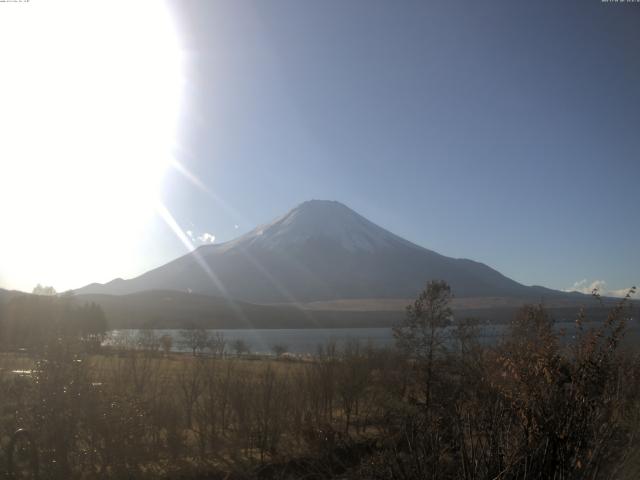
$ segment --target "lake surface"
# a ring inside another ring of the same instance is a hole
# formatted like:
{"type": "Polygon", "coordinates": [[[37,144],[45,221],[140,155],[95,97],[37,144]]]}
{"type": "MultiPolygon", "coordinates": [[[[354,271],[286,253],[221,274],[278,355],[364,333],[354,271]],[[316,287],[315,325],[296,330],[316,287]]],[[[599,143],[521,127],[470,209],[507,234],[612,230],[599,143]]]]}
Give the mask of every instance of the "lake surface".
{"type": "MultiPolygon", "coordinates": [[[[316,354],[319,346],[334,342],[340,348],[350,341],[357,341],[364,345],[371,345],[377,347],[392,347],[395,342],[391,328],[344,328],[342,329],[255,329],[251,330],[231,329],[209,330],[210,335],[221,333],[227,343],[227,351],[232,352],[231,344],[237,340],[242,340],[248,345],[252,353],[261,354],[270,354],[273,346],[278,345],[286,346],[287,351],[294,354],[316,354]]],[[[480,338],[483,343],[496,343],[507,331],[508,327],[504,325],[481,326],[479,330],[480,338]]],[[[136,330],[113,330],[106,344],[123,344],[135,345],[140,331],[136,330]]],[[[173,351],[190,351],[184,344],[180,330],[155,330],[155,334],[159,336],[167,334],[173,338],[173,351]]],[[[569,339],[576,326],[571,322],[556,323],[556,329],[565,328],[569,339]]],[[[638,330],[636,324],[630,325],[628,338],[637,338],[638,330]]],[[[443,336],[451,335],[451,329],[444,329],[443,336]]]]}
{"type": "MultiPolygon", "coordinates": [[[[356,340],[365,344],[369,343],[377,347],[393,346],[394,341],[391,328],[346,328],[344,329],[253,329],[249,330],[237,329],[230,329],[208,330],[211,335],[221,333],[227,343],[227,351],[232,352],[231,344],[237,340],[242,340],[248,345],[252,353],[261,354],[270,354],[274,345],[281,345],[286,346],[288,352],[296,354],[316,354],[319,346],[334,342],[341,348],[346,342],[356,340]]],[[[107,344],[128,343],[134,343],[140,331],[136,330],[113,330],[107,344]]],[[[173,338],[173,351],[189,351],[188,347],[182,345],[183,339],[180,330],[155,330],[157,336],[168,334],[173,338]]]]}

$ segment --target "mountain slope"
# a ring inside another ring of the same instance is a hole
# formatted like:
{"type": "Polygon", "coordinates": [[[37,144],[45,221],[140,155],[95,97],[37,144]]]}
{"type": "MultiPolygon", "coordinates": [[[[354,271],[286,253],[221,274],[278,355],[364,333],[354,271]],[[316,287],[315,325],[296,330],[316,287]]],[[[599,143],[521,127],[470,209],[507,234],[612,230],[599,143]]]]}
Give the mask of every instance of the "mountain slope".
{"type": "Polygon", "coordinates": [[[26,293],[14,290],[10,290],[2,289],[0,287],[0,304],[8,302],[13,298],[17,296],[24,295],[29,295],[26,293]]]}
{"type": "Polygon", "coordinates": [[[359,298],[413,298],[429,279],[444,279],[451,285],[456,296],[540,297],[561,293],[539,287],[526,287],[504,276],[488,266],[471,260],[449,258],[409,242],[380,227],[338,202],[314,200],[301,204],[287,214],[232,241],[217,245],[207,245],[131,280],[118,279],[103,285],[93,284],[81,289],[76,293],[128,294],[148,290],[175,290],[227,297],[257,303],[284,303],[359,298]]]}

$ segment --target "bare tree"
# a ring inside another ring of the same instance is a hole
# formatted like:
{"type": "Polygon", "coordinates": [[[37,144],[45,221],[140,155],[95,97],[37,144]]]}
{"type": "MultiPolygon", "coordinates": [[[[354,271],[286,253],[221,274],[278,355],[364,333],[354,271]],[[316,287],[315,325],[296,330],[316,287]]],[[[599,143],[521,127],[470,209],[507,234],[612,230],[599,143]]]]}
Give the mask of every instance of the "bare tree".
{"type": "Polygon", "coordinates": [[[198,352],[202,352],[208,346],[209,340],[209,334],[207,330],[200,328],[196,329],[187,329],[181,330],[180,334],[182,341],[182,345],[192,351],[194,357],[198,352]]]}
{"type": "Polygon", "coordinates": [[[192,426],[193,414],[196,403],[204,388],[204,378],[203,359],[194,359],[188,362],[178,375],[178,382],[180,395],[185,415],[186,425],[189,430],[192,426]]]}
{"type": "Polygon", "coordinates": [[[173,344],[173,338],[172,336],[168,334],[164,334],[159,339],[161,347],[165,356],[168,356],[172,348],[173,344]]]}
{"type": "Polygon", "coordinates": [[[154,330],[150,329],[144,329],[138,331],[137,336],[137,341],[138,347],[147,352],[151,354],[157,353],[161,346],[160,339],[154,330]]]}
{"type": "Polygon", "coordinates": [[[217,332],[213,335],[209,336],[207,347],[213,356],[223,358],[226,350],[227,342],[222,332],[217,332]]]}
{"type": "Polygon", "coordinates": [[[248,344],[243,340],[242,339],[238,339],[233,342],[233,349],[238,357],[244,354],[249,354],[250,352],[250,348],[248,344]]]}
{"type": "Polygon", "coordinates": [[[451,323],[452,315],[450,304],[452,297],[450,286],[445,281],[430,281],[414,302],[407,307],[407,314],[404,322],[401,326],[395,327],[393,332],[399,348],[415,361],[421,373],[420,381],[423,390],[425,407],[428,412],[432,396],[432,387],[435,369],[434,364],[438,350],[442,351],[444,347],[443,340],[441,336],[441,328],[447,326],[451,323]]]}

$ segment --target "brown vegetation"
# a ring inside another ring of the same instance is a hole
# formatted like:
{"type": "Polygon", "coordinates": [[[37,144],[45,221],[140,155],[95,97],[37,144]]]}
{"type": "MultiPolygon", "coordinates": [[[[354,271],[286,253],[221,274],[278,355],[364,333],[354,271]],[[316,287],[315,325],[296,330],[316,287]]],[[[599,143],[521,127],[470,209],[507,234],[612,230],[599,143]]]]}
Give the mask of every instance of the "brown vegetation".
{"type": "Polygon", "coordinates": [[[407,321],[396,329],[398,349],[380,350],[352,341],[339,350],[334,343],[323,346],[313,360],[272,359],[250,360],[243,356],[243,345],[232,345],[233,356],[224,356],[224,339],[219,337],[207,355],[201,332],[183,333],[194,355],[168,354],[171,344],[149,331],[136,340],[136,348],[117,347],[97,353],[88,348],[83,336],[50,336],[29,354],[2,354],[0,437],[6,447],[11,432],[20,427],[30,430],[38,447],[41,478],[297,478],[412,479],[416,478],[471,479],[551,479],[635,478],[639,463],[636,437],[639,419],[640,364],[632,352],[622,352],[618,347],[629,313],[623,300],[595,330],[586,329],[578,317],[575,338],[553,328],[553,321],[542,306],[525,306],[513,322],[510,334],[496,346],[481,345],[473,322],[458,322],[448,337],[440,327],[451,322],[449,286],[434,281],[407,311],[407,321]]]}

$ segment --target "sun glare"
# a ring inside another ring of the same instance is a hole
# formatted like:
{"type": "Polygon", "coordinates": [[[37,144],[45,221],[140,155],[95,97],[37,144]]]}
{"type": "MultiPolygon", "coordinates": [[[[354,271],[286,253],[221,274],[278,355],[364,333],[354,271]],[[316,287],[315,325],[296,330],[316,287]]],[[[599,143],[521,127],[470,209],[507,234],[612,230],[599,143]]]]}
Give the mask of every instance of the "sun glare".
{"type": "Polygon", "coordinates": [[[114,262],[121,264],[129,260],[132,241],[144,228],[156,204],[163,175],[170,164],[180,103],[182,80],[178,39],[167,6],[161,1],[32,1],[28,3],[5,4],[0,19],[0,207],[0,231],[3,247],[0,256],[0,287],[8,277],[21,288],[28,288],[36,277],[41,282],[69,282],[69,286],[89,280],[114,262]]]}

